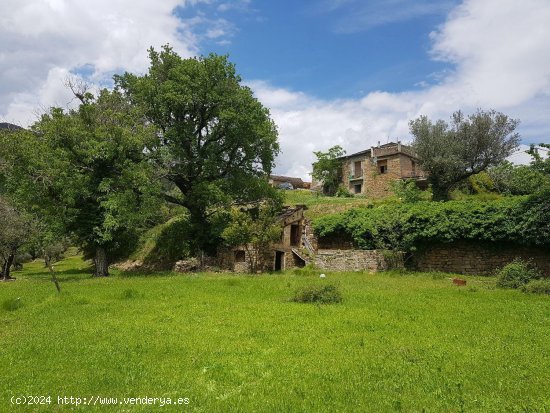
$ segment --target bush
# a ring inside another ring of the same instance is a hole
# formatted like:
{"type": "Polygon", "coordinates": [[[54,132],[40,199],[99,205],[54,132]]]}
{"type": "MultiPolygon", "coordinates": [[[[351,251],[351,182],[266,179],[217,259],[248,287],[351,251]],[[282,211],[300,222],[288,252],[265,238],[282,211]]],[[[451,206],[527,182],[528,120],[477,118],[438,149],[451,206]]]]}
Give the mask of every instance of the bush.
{"type": "Polygon", "coordinates": [[[515,289],[523,287],[531,281],[539,279],[541,276],[530,264],[518,259],[516,259],[502,268],[497,275],[497,287],[502,288],[513,288],[515,289]]]}
{"type": "Polygon", "coordinates": [[[529,293],[541,294],[545,294],[550,295],[550,279],[540,279],[531,281],[522,287],[522,291],[529,293]]]}
{"type": "Polygon", "coordinates": [[[416,182],[410,178],[406,180],[397,180],[392,182],[391,185],[392,190],[397,197],[401,200],[406,203],[412,203],[419,202],[423,197],[423,193],[418,187],[416,182]]]}
{"type": "Polygon", "coordinates": [[[20,298],[11,298],[3,301],[2,306],[2,308],[6,311],[14,311],[22,307],[23,307],[23,303],[20,298]]]}
{"type": "Polygon", "coordinates": [[[330,284],[321,286],[317,285],[308,286],[298,289],[291,301],[303,303],[314,303],[325,304],[338,303],[342,302],[342,295],[337,286],[330,284]]]}
{"type": "Polygon", "coordinates": [[[353,197],[353,195],[344,185],[340,185],[337,190],[335,194],[336,197],[340,197],[349,198],[353,197]]]}

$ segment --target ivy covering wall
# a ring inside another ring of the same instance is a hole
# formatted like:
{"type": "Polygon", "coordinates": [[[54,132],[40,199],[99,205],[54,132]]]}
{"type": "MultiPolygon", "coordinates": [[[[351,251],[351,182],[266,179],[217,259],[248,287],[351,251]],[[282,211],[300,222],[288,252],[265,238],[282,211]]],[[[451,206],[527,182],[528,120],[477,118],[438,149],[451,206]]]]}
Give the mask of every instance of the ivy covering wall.
{"type": "Polygon", "coordinates": [[[412,204],[385,204],[375,207],[367,207],[350,210],[344,213],[329,215],[319,218],[313,224],[314,230],[320,241],[334,237],[351,241],[355,247],[362,249],[398,249],[404,251],[413,251],[421,245],[435,242],[448,243],[460,241],[481,241],[514,243],[519,245],[532,246],[550,246],[550,190],[536,195],[517,197],[507,197],[499,200],[479,201],[420,202],[412,204]]]}

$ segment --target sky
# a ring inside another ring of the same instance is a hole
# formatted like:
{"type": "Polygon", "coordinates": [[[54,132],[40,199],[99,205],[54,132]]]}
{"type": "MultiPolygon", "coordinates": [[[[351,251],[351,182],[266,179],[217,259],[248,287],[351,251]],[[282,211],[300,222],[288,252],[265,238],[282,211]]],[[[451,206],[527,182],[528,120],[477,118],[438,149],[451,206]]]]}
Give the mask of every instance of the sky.
{"type": "MultiPolygon", "coordinates": [[[[70,93],[63,85],[68,75],[77,76],[99,87],[112,85],[112,74],[125,72],[146,73],[148,66],[147,49],[169,43],[180,55],[188,57],[212,53],[228,54],[246,84],[269,110],[278,127],[281,150],[274,173],[309,178],[315,151],[324,151],[338,143],[350,154],[389,141],[411,141],[407,122],[421,115],[448,120],[456,109],[472,114],[476,109],[495,109],[521,121],[518,131],[524,145],[550,141],[550,0],[305,0],[298,1],[284,0],[3,0],[4,11],[0,17],[0,120],[28,126],[48,107],[75,105],[70,93]]],[[[529,158],[518,151],[513,160],[524,161],[529,158]]]]}

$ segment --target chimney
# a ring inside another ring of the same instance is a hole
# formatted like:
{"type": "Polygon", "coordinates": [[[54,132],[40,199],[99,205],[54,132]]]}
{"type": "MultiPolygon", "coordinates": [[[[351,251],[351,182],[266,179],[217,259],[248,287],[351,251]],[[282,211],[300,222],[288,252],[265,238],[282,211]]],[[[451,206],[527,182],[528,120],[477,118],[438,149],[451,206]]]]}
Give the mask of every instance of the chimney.
{"type": "Polygon", "coordinates": [[[377,142],[377,147],[380,147],[380,141],[377,142]]]}
{"type": "Polygon", "coordinates": [[[398,152],[401,152],[401,142],[402,141],[398,140],[397,145],[398,152]]]}

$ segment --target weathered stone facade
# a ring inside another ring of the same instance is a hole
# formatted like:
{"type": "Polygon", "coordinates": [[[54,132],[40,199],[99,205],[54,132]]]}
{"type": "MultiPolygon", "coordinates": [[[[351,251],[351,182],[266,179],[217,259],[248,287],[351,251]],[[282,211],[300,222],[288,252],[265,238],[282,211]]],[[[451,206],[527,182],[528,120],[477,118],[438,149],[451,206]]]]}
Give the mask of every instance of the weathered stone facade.
{"type": "Polygon", "coordinates": [[[398,142],[379,146],[343,157],[342,184],[353,194],[366,196],[370,198],[382,198],[392,194],[391,182],[402,179],[414,179],[423,184],[426,180],[426,176],[417,164],[417,157],[411,148],[398,142]]]}
{"type": "Polygon", "coordinates": [[[484,243],[464,243],[439,244],[426,247],[415,253],[411,262],[411,268],[423,271],[437,271],[475,275],[489,275],[517,258],[530,261],[546,276],[550,276],[550,250],[541,248],[484,243]]]}
{"type": "MultiPolygon", "coordinates": [[[[282,227],[282,232],[280,240],[272,245],[269,250],[260,252],[264,255],[265,268],[258,270],[276,271],[305,266],[306,260],[301,251],[304,245],[303,241],[306,228],[304,214],[305,206],[301,205],[292,208],[288,207],[281,214],[278,219],[282,227]]],[[[256,253],[253,248],[246,248],[245,245],[229,249],[220,249],[218,252],[218,259],[222,268],[245,273],[250,271],[251,261],[255,257],[250,255],[256,253]]]]}
{"type": "Polygon", "coordinates": [[[316,268],[335,271],[368,271],[372,272],[383,271],[392,268],[403,268],[403,255],[400,253],[391,253],[386,251],[374,250],[318,250],[314,257],[313,261],[316,268]]]}

